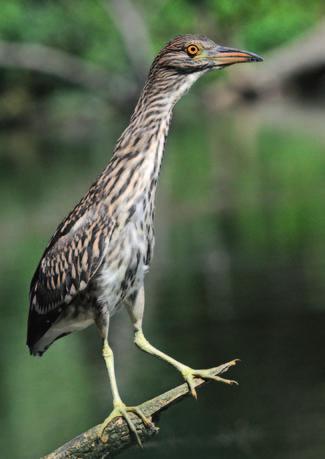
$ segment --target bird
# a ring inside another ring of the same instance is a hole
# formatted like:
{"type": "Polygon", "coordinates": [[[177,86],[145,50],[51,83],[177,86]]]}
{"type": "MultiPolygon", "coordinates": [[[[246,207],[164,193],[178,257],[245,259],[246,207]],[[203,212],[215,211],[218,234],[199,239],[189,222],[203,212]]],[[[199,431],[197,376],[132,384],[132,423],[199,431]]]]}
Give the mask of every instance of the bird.
{"type": "Polygon", "coordinates": [[[154,247],[154,228],[155,196],[167,136],[174,106],[177,102],[201,76],[212,70],[219,70],[237,63],[263,61],[261,57],[254,53],[218,45],[206,36],[189,34],[177,36],[166,44],[153,61],[146,81],[128,125],[118,140],[106,167],[79,202],[57,228],[44,251],[30,284],[27,344],[32,355],[40,356],[57,340],[71,333],[95,324],[102,340],[102,354],[106,365],[113,398],[113,410],[103,423],[100,436],[104,442],[104,431],[109,422],[116,417],[123,417],[141,447],[141,441],[129,413],[136,413],[145,425],[153,425],[138,407],[126,406],[120,395],[114,369],[114,355],[109,343],[109,324],[111,318],[123,304],[128,311],[134,330],[134,343],[142,350],[165,361],[177,369],[187,383],[191,394],[196,398],[194,379],[198,377],[234,384],[236,382],[212,375],[208,370],[196,370],[180,362],[153,346],[144,335],[142,326],[145,301],[144,280],[152,259],[154,247]]]}

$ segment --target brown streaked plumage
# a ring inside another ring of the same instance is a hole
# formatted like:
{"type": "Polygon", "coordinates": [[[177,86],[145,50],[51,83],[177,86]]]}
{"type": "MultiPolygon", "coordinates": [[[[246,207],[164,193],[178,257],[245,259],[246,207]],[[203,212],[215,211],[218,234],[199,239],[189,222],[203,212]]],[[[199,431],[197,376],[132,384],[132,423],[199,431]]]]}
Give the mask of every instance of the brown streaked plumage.
{"type": "MultiPolygon", "coordinates": [[[[195,376],[211,378],[206,370],[194,370],[153,347],[145,338],[142,331],[142,321],[144,306],[144,277],[149,267],[154,247],[154,236],[153,225],[155,194],[165,142],[174,105],[199,77],[210,70],[219,69],[237,62],[260,61],[260,57],[252,53],[219,46],[205,36],[185,35],[177,37],[166,45],[154,60],[145,86],[127,127],[117,142],[112,158],[105,169],[87,193],[59,226],[44,252],[31,283],[27,343],[32,354],[41,355],[57,338],[96,323],[104,343],[103,352],[112,388],[114,409],[103,425],[103,439],[105,426],[115,416],[123,416],[140,444],[136,430],[128,415],[129,410],[136,412],[145,423],[151,422],[137,409],[123,405],[118,390],[114,370],[113,354],[108,342],[109,319],[124,301],[127,307],[134,327],[136,345],[143,350],[163,359],[178,369],[186,380],[193,395],[197,396],[192,382],[195,376]]],[[[214,379],[228,383],[234,383],[214,376],[214,379]]]]}

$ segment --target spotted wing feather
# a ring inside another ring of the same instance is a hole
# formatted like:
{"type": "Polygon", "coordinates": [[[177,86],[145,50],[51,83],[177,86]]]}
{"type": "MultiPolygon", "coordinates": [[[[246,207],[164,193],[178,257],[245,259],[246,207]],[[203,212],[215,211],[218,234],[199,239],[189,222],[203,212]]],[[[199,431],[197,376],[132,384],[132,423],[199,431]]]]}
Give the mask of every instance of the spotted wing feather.
{"type": "Polygon", "coordinates": [[[62,308],[85,289],[101,265],[107,249],[114,226],[114,222],[104,213],[95,217],[84,217],[73,226],[68,233],[56,238],[56,241],[48,246],[41,260],[32,280],[30,290],[30,308],[28,324],[28,333],[27,344],[31,347],[57,318],[62,308]],[[45,327],[44,323],[49,324],[45,327]]]}

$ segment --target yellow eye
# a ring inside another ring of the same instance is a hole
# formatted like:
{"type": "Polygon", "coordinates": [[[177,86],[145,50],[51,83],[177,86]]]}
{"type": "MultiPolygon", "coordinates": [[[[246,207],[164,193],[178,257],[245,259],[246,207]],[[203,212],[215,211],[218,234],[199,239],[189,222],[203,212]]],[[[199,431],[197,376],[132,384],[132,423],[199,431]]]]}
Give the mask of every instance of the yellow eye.
{"type": "Polygon", "coordinates": [[[197,45],[193,44],[192,44],[190,45],[186,48],[186,50],[187,54],[191,57],[192,57],[196,56],[199,52],[199,49],[197,45]]]}

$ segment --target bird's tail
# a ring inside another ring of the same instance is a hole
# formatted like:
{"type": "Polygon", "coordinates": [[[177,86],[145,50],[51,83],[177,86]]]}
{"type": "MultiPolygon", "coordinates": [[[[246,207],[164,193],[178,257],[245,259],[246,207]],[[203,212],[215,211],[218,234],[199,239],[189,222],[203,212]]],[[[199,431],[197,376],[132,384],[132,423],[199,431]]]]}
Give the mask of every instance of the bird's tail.
{"type": "Polygon", "coordinates": [[[57,309],[45,314],[41,314],[34,309],[30,309],[28,321],[27,338],[27,345],[29,348],[31,354],[37,356],[41,356],[49,347],[54,341],[69,333],[64,331],[59,331],[53,327],[61,313],[57,309]]]}

